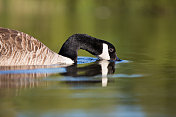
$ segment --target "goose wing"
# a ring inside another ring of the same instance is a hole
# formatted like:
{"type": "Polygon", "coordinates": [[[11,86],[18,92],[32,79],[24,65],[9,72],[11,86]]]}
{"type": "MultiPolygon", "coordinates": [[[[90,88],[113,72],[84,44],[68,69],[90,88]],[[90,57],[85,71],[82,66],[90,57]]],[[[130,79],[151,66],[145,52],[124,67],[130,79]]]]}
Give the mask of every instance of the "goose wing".
{"type": "Polygon", "coordinates": [[[54,62],[54,58],[58,57],[57,53],[56,53],[52,51],[42,43],[38,40],[31,36],[22,32],[21,32],[14,30],[2,28],[0,28],[0,65],[44,65],[53,64],[54,62]]]}

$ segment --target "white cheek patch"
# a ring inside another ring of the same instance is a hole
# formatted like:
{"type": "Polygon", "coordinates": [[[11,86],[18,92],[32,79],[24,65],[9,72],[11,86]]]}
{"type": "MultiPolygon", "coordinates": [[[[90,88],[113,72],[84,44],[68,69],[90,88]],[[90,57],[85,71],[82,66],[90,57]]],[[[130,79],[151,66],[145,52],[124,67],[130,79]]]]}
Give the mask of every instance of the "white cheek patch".
{"type": "Polygon", "coordinates": [[[98,55],[99,58],[105,60],[110,60],[110,56],[108,50],[108,45],[104,43],[103,44],[103,49],[102,54],[98,55]]]}

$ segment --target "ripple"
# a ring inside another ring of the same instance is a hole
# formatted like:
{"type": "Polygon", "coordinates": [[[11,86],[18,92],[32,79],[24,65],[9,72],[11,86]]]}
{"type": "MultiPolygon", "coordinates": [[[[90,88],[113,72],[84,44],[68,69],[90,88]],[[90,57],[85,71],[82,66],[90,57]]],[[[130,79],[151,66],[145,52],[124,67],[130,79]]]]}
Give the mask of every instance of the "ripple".
{"type": "Polygon", "coordinates": [[[81,64],[90,63],[94,62],[98,60],[98,58],[89,57],[79,56],[78,56],[77,60],[77,64],[81,64]]]}
{"type": "Polygon", "coordinates": [[[47,74],[52,73],[61,73],[66,72],[66,69],[64,68],[40,68],[42,69],[37,69],[23,70],[2,70],[1,69],[0,74],[24,74],[39,73],[49,73],[47,74]]]}
{"type": "MultiPolygon", "coordinates": [[[[96,61],[100,59],[92,57],[78,56],[77,60],[77,64],[82,64],[95,62],[96,61]]],[[[120,61],[115,61],[115,64],[122,63],[129,63],[133,61],[126,60],[122,60],[120,61]]],[[[112,62],[113,62],[113,61],[112,60],[112,62]]]]}
{"type": "Polygon", "coordinates": [[[75,82],[79,82],[77,81],[82,82],[88,82],[95,81],[93,82],[97,81],[101,81],[101,79],[92,77],[93,78],[87,77],[72,77],[66,76],[64,77],[47,77],[43,80],[50,81],[64,81],[75,82]]]}
{"type": "Polygon", "coordinates": [[[120,61],[115,61],[115,64],[122,63],[129,63],[133,61],[126,60],[122,60],[120,61]]]}
{"type": "Polygon", "coordinates": [[[134,78],[143,77],[145,75],[139,74],[130,74],[132,75],[124,74],[115,74],[111,76],[108,77],[111,78],[134,78]]]}

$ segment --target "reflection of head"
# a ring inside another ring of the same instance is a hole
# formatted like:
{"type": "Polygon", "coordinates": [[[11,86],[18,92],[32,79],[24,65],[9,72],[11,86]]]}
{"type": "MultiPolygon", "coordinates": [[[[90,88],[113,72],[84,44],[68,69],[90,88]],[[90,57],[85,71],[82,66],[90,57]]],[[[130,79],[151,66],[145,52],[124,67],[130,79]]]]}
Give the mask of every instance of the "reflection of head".
{"type": "Polygon", "coordinates": [[[92,64],[86,65],[88,66],[79,67],[75,64],[76,65],[68,66],[66,69],[66,73],[62,73],[62,75],[66,76],[79,77],[84,76],[89,77],[99,75],[104,75],[104,73],[105,72],[108,72],[106,73],[105,73],[106,75],[109,74],[113,74],[115,71],[115,64],[114,62],[110,62],[105,60],[100,60],[102,61],[98,61],[92,64]]]}
{"type": "Polygon", "coordinates": [[[114,74],[115,70],[115,62],[110,62],[108,66],[108,74],[114,74]]]}
{"type": "Polygon", "coordinates": [[[71,79],[70,77],[66,77],[64,80],[64,82],[72,86],[73,87],[79,88],[84,87],[89,85],[93,86],[92,83],[101,83],[103,87],[106,87],[108,83],[108,80],[107,75],[109,74],[113,74],[115,71],[115,64],[114,62],[110,62],[106,60],[100,60],[102,61],[97,61],[93,63],[86,66],[84,66],[78,67],[77,65],[73,65],[66,68],[67,73],[62,73],[62,75],[67,76],[71,76],[71,79]]]}

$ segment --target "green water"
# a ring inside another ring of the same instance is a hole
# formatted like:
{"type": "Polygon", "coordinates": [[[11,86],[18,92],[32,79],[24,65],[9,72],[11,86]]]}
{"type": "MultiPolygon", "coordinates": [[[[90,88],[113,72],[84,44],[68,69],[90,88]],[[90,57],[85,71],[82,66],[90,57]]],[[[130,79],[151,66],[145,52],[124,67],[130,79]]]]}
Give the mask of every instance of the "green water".
{"type": "MultiPolygon", "coordinates": [[[[73,73],[66,74],[58,72],[53,74],[42,73],[34,74],[10,74],[0,75],[0,116],[3,117],[118,117],[158,117],[175,116],[176,100],[176,56],[175,52],[176,48],[175,44],[176,42],[176,2],[172,0],[159,0],[155,1],[149,0],[115,0],[88,0],[86,1],[80,0],[8,0],[0,0],[0,27],[4,27],[19,30],[28,33],[41,41],[55,52],[58,52],[65,40],[71,35],[75,33],[85,33],[110,42],[115,45],[119,58],[129,61],[126,63],[119,63],[114,66],[115,71],[110,70],[111,74],[107,76],[108,81],[104,86],[102,79],[101,67],[99,63],[80,64],[72,69],[73,73]],[[85,68],[80,70],[75,76],[74,69],[85,68]]],[[[79,51],[79,56],[93,56],[84,51],[79,51]]],[[[14,68],[5,68],[8,69],[16,69],[14,68]]]]}

